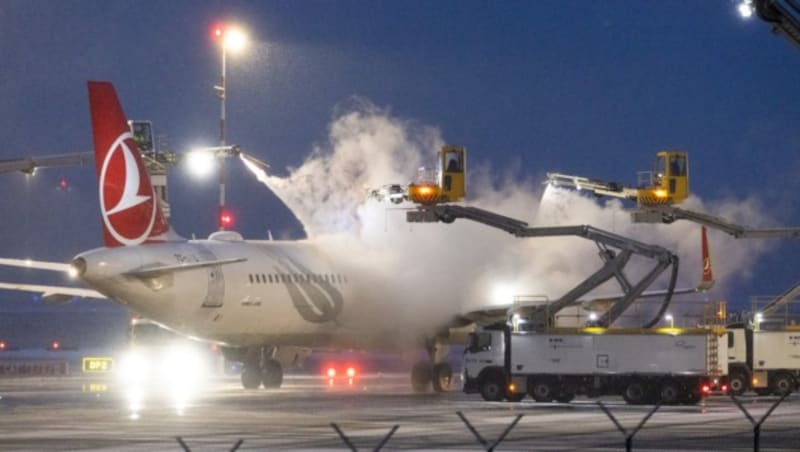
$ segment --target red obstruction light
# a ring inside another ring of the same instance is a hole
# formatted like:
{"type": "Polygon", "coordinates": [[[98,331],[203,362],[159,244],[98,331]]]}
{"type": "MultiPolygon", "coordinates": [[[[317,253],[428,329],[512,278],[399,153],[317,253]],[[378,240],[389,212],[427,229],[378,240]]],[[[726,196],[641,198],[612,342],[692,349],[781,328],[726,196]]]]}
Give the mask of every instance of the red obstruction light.
{"type": "Polygon", "coordinates": [[[233,225],[234,221],[233,215],[229,212],[223,209],[220,213],[219,222],[220,228],[223,229],[229,228],[233,225]]]}
{"type": "Polygon", "coordinates": [[[5,351],[7,348],[7,343],[5,341],[1,340],[0,341],[0,351],[5,351]]]}
{"type": "Polygon", "coordinates": [[[211,32],[213,37],[217,39],[219,39],[223,37],[224,31],[223,27],[220,25],[214,25],[211,32]]]}
{"type": "Polygon", "coordinates": [[[709,394],[711,390],[711,388],[708,384],[704,384],[701,388],[703,394],[709,394]]]}
{"type": "Polygon", "coordinates": [[[50,343],[49,349],[53,351],[57,351],[61,349],[61,345],[59,341],[55,340],[50,343]]]}

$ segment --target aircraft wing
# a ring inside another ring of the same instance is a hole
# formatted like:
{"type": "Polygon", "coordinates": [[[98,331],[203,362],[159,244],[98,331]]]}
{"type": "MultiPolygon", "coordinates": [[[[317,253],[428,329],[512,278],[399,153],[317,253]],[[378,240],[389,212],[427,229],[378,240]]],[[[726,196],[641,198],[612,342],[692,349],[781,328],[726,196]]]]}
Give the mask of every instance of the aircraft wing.
{"type": "Polygon", "coordinates": [[[20,171],[27,174],[32,174],[37,168],[46,167],[56,167],[88,164],[94,162],[94,156],[93,152],[80,152],[78,153],[64,154],[39,157],[30,157],[22,159],[14,159],[0,160],[0,173],[20,171]]]}
{"type": "Polygon", "coordinates": [[[163,265],[162,265],[134,270],[126,273],[128,276],[149,277],[165,273],[187,270],[199,268],[225,265],[234,263],[245,262],[247,258],[242,257],[240,258],[233,258],[208,261],[163,265]]]}
{"type": "MultiPolygon", "coordinates": [[[[85,288],[62,286],[55,286],[15,283],[0,282],[0,290],[7,290],[31,292],[41,294],[43,299],[48,302],[61,303],[65,303],[76,297],[82,298],[107,299],[108,297],[94,290],[85,288]]],[[[41,270],[54,271],[68,274],[72,276],[74,271],[73,267],[69,264],[58,262],[37,261],[28,259],[22,259],[0,258],[0,265],[41,270]]]]}
{"type": "Polygon", "coordinates": [[[35,285],[29,284],[0,282],[0,289],[5,290],[24,291],[29,292],[40,293],[45,301],[59,303],[69,302],[73,297],[100,299],[107,299],[108,297],[94,290],[82,288],[59,286],[35,285]]]}
{"type": "Polygon", "coordinates": [[[72,271],[72,267],[70,264],[58,262],[36,261],[28,259],[20,259],[0,258],[0,265],[43,270],[56,271],[70,274],[72,271]]]}

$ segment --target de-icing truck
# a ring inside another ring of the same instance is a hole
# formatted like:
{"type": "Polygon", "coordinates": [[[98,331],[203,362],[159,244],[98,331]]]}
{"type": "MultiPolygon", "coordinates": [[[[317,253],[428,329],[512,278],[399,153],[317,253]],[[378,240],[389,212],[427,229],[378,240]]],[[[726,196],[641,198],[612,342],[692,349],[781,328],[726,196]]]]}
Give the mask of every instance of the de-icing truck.
{"type": "Polygon", "coordinates": [[[728,359],[724,328],[719,326],[690,328],[612,328],[584,327],[533,329],[527,330],[524,322],[518,320],[480,329],[471,334],[470,342],[464,354],[464,390],[468,393],[480,393],[486,401],[521,401],[527,394],[538,402],[569,402],[577,395],[592,397],[607,395],[621,395],[628,404],[662,403],[666,404],[697,403],[726,377],[728,359]]]}

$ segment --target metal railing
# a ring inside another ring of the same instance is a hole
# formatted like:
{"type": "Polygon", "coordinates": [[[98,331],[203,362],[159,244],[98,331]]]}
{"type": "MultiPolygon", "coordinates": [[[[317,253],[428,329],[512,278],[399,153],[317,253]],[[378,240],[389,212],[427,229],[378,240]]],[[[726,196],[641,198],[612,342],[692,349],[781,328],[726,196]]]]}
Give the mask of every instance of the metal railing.
{"type": "MultiPolygon", "coordinates": [[[[596,405],[609,419],[617,430],[622,434],[624,441],[624,449],[629,452],[634,450],[633,443],[634,438],[645,426],[661,407],[660,403],[655,405],[645,414],[634,428],[630,430],[624,426],[612,412],[610,408],[601,401],[597,401],[596,405]]],[[[462,411],[456,411],[456,415],[463,423],[466,429],[483,449],[489,452],[496,450],[520,422],[525,415],[524,413],[518,413],[493,442],[485,438],[478,430],[474,424],[470,422],[462,411]]],[[[738,398],[731,394],[730,399],[738,408],[751,425],[753,438],[753,452],[759,452],[761,448],[762,427],[766,421],[779,406],[791,394],[784,394],[770,406],[758,421],[753,417],[738,398]]],[[[345,447],[354,452],[359,450],[352,438],[348,436],[338,423],[331,423],[330,425],[345,447]]],[[[379,439],[375,446],[367,448],[377,452],[382,450],[400,428],[400,424],[394,424],[384,436],[379,439]]],[[[189,444],[181,437],[176,437],[177,442],[184,452],[192,452],[189,444]]],[[[244,443],[244,439],[237,439],[228,450],[236,452],[244,443]]],[[[517,438],[516,441],[524,441],[526,438],[517,438]]]]}

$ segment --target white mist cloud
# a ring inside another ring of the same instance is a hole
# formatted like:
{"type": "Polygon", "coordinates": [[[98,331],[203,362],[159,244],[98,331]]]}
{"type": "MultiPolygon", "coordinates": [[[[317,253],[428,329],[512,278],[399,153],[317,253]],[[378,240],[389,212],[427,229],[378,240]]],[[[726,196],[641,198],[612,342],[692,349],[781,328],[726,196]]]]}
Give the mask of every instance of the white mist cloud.
{"type": "MultiPolygon", "coordinates": [[[[357,298],[368,300],[361,310],[364,321],[384,324],[387,329],[413,323],[428,331],[457,314],[489,305],[510,303],[509,295],[526,294],[556,299],[602,265],[594,243],[577,237],[520,239],[498,230],[463,220],[450,224],[406,224],[404,211],[391,204],[367,199],[368,190],[389,183],[407,183],[413,180],[419,166],[435,162],[435,152],[444,143],[439,130],[398,118],[362,99],[351,109],[339,115],[330,126],[328,143],[317,146],[301,166],[290,170],[287,177],[261,176],[262,181],[291,209],[304,226],[309,237],[320,242],[340,259],[347,259],[355,275],[371,275],[357,298]],[[381,318],[386,303],[391,304],[392,319],[381,318]]],[[[496,184],[484,169],[472,167],[468,187],[468,204],[527,221],[533,226],[587,224],[673,250],[681,259],[680,287],[693,287],[700,282],[700,226],[686,221],[654,225],[632,224],[620,201],[614,199],[601,203],[572,191],[545,188],[539,181],[511,180],[496,184]]],[[[731,278],[748,278],[759,256],[767,250],[769,241],[736,240],[716,231],[709,234],[718,288],[731,278]]],[[[756,227],[763,216],[756,200],[733,200],[711,203],[690,196],[684,207],[721,215],[756,227]]],[[[647,259],[633,259],[630,272],[641,274],[653,266],[647,259]]],[[[619,288],[611,281],[599,292],[618,293],[619,288]]]]}

